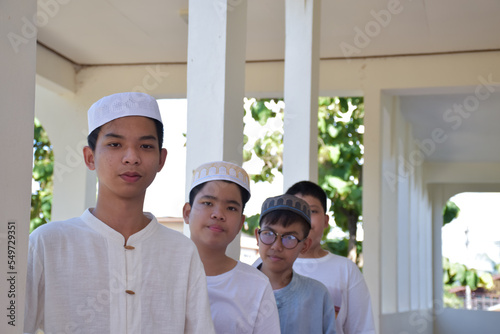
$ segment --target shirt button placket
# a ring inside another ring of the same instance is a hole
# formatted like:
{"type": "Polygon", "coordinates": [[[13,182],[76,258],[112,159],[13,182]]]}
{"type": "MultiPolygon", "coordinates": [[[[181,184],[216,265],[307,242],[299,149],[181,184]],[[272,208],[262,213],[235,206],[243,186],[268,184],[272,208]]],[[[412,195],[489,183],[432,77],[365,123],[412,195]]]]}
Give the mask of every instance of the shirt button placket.
{"type": "MultiPolygon", "coordinates": [[[[126,245],[123,247],[127,250],[135,250],[135,247],[134,246],[126,245]]],[[[128,290],[125,290],[126,293],[130,295],[135,295],[135,292],[132,290],[126,289],[128,290]]],[[[127,275],[128,277],[128,273],[127,271],[127,275]]],[[[128,258],[127,261],[128,263],[128,258]]]]}

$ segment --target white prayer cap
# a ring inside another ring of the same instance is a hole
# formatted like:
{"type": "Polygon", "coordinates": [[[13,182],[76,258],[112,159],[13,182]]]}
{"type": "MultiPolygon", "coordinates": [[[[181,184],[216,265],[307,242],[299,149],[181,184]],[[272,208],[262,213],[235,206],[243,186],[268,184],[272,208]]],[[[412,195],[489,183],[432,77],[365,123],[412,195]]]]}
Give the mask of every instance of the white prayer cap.
{"type": "Polygon", "coordinates": [[[102,98],[93,104],[88,111],[88,120],[89,134],[97,128],[115,119],[128,116],[142,116],[151,118],[162,122],[158,104],[155,98],[147,94],[139,92],[125,92],[123,93],[117,93],[102,98]]]}
{"type": "Polygon", "coordinates": [[[232,182],[242,187],[247,193],[250,198],[250,192],[249,177],[246,171],[241,167],[232,163],[224,161],[216,161],[203,164],[194,170],[190,191],[198,185],[211,181],[223,180],[232,182]]]}

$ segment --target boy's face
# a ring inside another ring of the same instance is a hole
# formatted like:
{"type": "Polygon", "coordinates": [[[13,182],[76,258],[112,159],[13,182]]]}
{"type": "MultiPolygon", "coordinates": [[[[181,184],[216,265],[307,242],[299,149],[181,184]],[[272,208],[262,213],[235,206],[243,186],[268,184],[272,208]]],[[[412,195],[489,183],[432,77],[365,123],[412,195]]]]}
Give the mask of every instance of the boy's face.
{"type": "Polygon", "coordinates": [[[188,203],[184,204],[183,213],[184,220],[189,226],[191,234],[191,238],[198,247],[205,247],[225,251],[230,242],[234,239],[241,229],[245,219],[242,211],[243,207],[240,188],[235,184],[231,182],[217,181],[208,181],[198,193],[194,199],[192,206],[188,203]]]}
{"type": "Polygon", "coordinates": [[[99,180],[99,198],[110,196],[117,196],[123,198],[132,198],[144,196],[147,188],[152,182],[157,174],[163,167],[167,153],[165,149],[159,152],[157,134],[154,121],[145,117],[137,116],[129,116],[116,119],[103,125],[98,136],[94,152],[88,146],[84,148],[84,156],[86,164],[90,170],[95,170],[99,180]]]}
{"type": "Polygon", "coordinates": [[[324,213],[323,207],[320,201],[315,197],[308,195],[303,195],[299,193],[294,195],[297,197],[304,200],[309,206],[311,210],[311,229],[309,233],[309,238],[312,240],[311,247],[316,247],[320,245],[324,230],[326,228],[329,226],[329,216],[324,213]]]}
{"type": "Polygon", "coordinates": [[[303,225],[299,220],[286,227],[284,227],[278,224],[270,225],[266,224],[265,217],[260,229],[263,231],[270,231],[279,234],[273,244],[269,245],[265,244],[260,240],[257,229],[255,230],[255,234],[259,248],[259,253],[263,263],[261,268],[263,272],[269,271],[275,274],[286,273],[290,271],[295,261],[299,254],[304,253],[309,249],[311,242],[310,238],[304,239],[303,225]],[[304,240],[299,242],[295,248],[289,249],[284,247],[281,240],[281,235],[293,235],[299,240],[304,240]]]}

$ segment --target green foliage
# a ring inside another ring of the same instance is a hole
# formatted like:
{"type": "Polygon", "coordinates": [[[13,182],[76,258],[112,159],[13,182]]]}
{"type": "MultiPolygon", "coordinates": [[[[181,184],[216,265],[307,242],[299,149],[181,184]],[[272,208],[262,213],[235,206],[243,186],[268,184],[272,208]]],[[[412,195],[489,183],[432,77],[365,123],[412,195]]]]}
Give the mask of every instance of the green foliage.
{"type": "Polygon", "coordinates": [[[318,152],[319,166],[319,183],[332,201],[332,205],[330,209],[333,213],[336,225],[346,232],[355,235],[357,224],[362,214],[362,183],[363,147],[363,132],[364,109],[363,98],[333,98],[321,97],[319,101],[318,127],[319,131],[319,148],[318,152]]]}
{"type": "Polygon", "coordinates": [[[443,257],[442,264],[443,262],[444,302],[445,307],[456,308],[463,308],[463,301],[453,293],[449,292],[451,288],[459,286],[469,286],[472,292],[478,288],[491,289],[494,287],[493,276],[488,272],[479,272],[475,269],[468,269],[465,265],[458,263],[450,263],[449,259],[443,257]]]}
{"type": "Polygon", "coordinates": [[[460,212],[460,208],[453,202],[452,201],[448,201],[443,209],[443,226],[449,223],[455,219],[456,218],[457,218],[460,212]]]}
{"type": "Polygon", "coordinates": [[[52,147],[49,139],[45,131],[38,120],[35,118],[33,150],[34,154],[33,180],[39,184],[39,189],[32,193],[31,200],[30,225],[30,232],[37,228],[37,227],[50,221],[51,217],[52,195],[53,179],[54,159],[52,147]]]}
{"type": "Polygon", "coordinates": [[[455,294],[448,291],[453,287],[448,285],[444,287],[444,291],[443,302],[445,307],[459,309],[464,308],[464,301],[459,297],[455,294]]]}
{"type": "Polygon", "coordinates": [[[275,117],[275,113],[268,107],[270,102],[274,102],[276,100],[274,99],[260,99],[256,101],[251,105],[250,109],[252,114],[252,118],[259,122],[261,125],[265,125],[267,121],[270,117],[275,117]]]}
{"type": "MultiPolygon", "coordinates": [[[[342,256],[347,257],[348,254],[349,240],[348,238],[340,239],[328,239],[324,238],[324,240],[322,244],[322,248],[334,254],[342,256]]],[[[358,241],[356,243],[357,253],[360,254],[362,253],[362,243],[358,241]]]]}
{"type": "Polygon", "coordinates": [[[254,230],[259,227],[259,222],[260,214],[255,214],[255,215],[248,217],[247,216],[244,225],[242,229],[243,232],[251,236],[254,236],[254,230]]]}
{"type": "Polygon", "coordinates": [[[494,287],[493,279],[491,273],[485,272],[479,272],[475,269],[471,269],[467,268],[464,264],[456,263],[450,263],[448,258],[443,258],[443,282],[445,285],[456,286],[469,286],[471,290],[475,290],[479,287],[490,289],[494,287]]]}
{"type": "MultiPolygon", "coordinates": [[[[318,154],[319,176],[318,184],[323,188],[332,202],[331,210],[335,219],[335,223],[344,231],[350,234],[350,245],[346,247],[357,248],[355,237],[358,223],[362,212],[362,182],[361,178],[363,161],[363,127],[364,109],[363,98],[359,97],[340,98],[320,97],[318,101],[319,105],[318,114],[318,154]]],[[[252,150],[244,152],[245,161],[250,159],[253,153],[265,163],[260,173],[250,177],[256,182],[268,181],[272,182],[276,171],[281,172],[283,167],[282,155],[283,151],[283,130],[270,128],[262,137],[256,141],[252,150]]],[[[277,117],[282,121],[284,110],[273,111],[278,99],[260,99],[253,102],[250,108],[252,116],[261,125],[268,124],[271,118],[277,117]]],[[[325,244],[327,248],[332,247],[334,253],[345,252],[338,247],[345,241],[340,241],[336,247],[334,241],[325,244]]],[[[329,232],[325,230],[325,238],[329,232]]]]}
{"type": "MultiPolygon", "coordinates": [[[[260,173],[251,175],[253,182],[273,182],[276,170],[281,173],[283,163],[282,159],[283,153],[283,131],[270,128],[262,137],[256,140],[252,150],[244,150],[243,155],[245,161],[250,160],[253,153],[262,160],[264,164],[260,173]]],[[[276,103],[280,101],[279,99],[260,99],[254,101],[250,107],[252,118],[258,122],[262,126],[266,124],[269,119],[277,118],[282,121],[285,112],[281,108],[276,112],[272,110],[276,103]]]]}

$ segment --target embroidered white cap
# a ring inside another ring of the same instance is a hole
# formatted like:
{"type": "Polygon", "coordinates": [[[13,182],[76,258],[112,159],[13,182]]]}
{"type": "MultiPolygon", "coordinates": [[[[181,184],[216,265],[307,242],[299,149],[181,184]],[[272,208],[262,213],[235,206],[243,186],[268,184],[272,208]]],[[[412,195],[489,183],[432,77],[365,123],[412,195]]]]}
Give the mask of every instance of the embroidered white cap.
{"type": "Polygon", "coordinates": [[[248,199],[250,196],[250,192],[249,177],[246,171],[241,167],[233,163],[222,161],[216,161],[203,164],[194,170],[190,192],[194,187],[207,182],[220,180],[232,182],[242,187],[248,194],[248,199]]]}
{"type": "Polygon", "coordinates": [[[97,128],[115,119],[128,116],[142,116],[151,118],[162,122],[158,104],[155,98],[145,93],[137,92],[125,92],[123,93],[118,93],[103,97],[92,105],[88,111],[88,120],[89,134],[97,128]]]}
{"type": "Polygon", "coordinates": [[[284,211],[290,211],[295,213],[304,218],[309,225],[311,225],[311,212],[308,203],[301,199],[293,195],[285,194],[283,195],[267,198],[262,205],[261,212],[259,220],[259,225],[262,221],[264,216],[271,212],[279,210],[284,211]]]}

